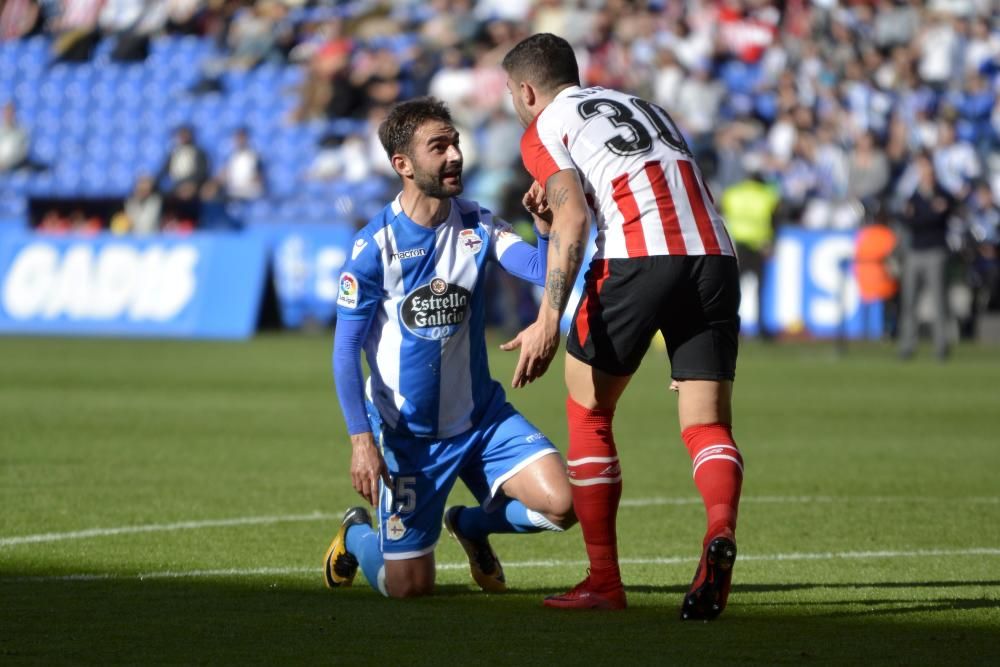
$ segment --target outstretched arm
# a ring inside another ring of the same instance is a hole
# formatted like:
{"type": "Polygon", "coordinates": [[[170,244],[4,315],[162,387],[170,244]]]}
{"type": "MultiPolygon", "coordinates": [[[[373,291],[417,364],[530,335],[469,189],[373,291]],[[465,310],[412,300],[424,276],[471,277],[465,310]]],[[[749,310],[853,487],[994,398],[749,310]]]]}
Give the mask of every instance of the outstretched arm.
{"type": "Polygon", "coordinates": [[[536,322],[518,334],[515,339],[501,346],[505,350],[521,349],[519,359],[512,382],[513,387],[522,387],[543,375],[554,357],[559,345],[560,321],[580,268],[589,231],[589,216],[585,197],[576,169],[564,169],[550,176],[547,181],[545,191],[548,206],[552,213],[552,228],[550,234],[544,297],[536,322]]]}

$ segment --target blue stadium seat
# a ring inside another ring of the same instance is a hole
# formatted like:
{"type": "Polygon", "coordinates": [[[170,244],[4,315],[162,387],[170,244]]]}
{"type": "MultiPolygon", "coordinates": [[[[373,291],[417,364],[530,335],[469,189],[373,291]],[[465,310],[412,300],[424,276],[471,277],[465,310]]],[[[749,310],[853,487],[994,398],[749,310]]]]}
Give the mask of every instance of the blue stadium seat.
{"type": "Polygon", "coordinates": [[[40,197],[49,196],[53,194],[54,177],[51,171],[43,171],[33,175],[29,182],[27,191],[30,196],[35,197],[40,197]]]}
{"type": "Polygon", "coordinates": [[[117,43],[117,39],[108,37],[101,40],[94,49],[93,56],[93,63],[99,67],[104,67],[111,63],[111,55],[117,43]]]}

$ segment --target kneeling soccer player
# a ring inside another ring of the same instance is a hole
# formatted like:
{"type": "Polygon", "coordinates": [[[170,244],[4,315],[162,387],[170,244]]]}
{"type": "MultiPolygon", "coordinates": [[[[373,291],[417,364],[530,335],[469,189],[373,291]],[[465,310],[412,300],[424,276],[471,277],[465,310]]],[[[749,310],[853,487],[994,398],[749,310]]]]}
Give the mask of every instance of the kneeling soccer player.
{"type": "Polygon", "coordinates": [[[380,513],[377,532],[365,507],[349,509],[325,556],[325,581],[330,588],[351,585],[359,565],[373,588],[390,597],[406,597],[432,593],[435,575],[434,550],[443,522],[468,554],[473,578],[485,591],[499,592],[507,589],[503,569],[487,538],[490,533],[562,531],[574,522],[571,491],[563,461],[549,440],[508,404],[502,387],[490,377],[485,346],[485,272],[487,260],[497,261],[507,272],[542,285],[547,248],[545,206],[537,187],[525,194],[524,204],[533,215],[540,238],[537,250],[475,202],[459,198],[463,188],[460,141],[446,106],[430,97],[398,104],[379,128],[379,137],[402,183],[402,193],[356,235],[351,257],[340,278],[333,366],[338,396],[352,442],[352,486],[380,513]],[[449,491],[460,477],[481,505],[444,509],[449,491]],[[363,388],[360,349],[364,350],[372,373],[363,388]]]}

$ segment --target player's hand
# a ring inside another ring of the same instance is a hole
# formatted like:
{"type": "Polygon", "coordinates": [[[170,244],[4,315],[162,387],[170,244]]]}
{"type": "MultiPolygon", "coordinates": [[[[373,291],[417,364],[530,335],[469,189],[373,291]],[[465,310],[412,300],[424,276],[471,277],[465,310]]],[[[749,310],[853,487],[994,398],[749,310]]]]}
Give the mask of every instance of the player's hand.
{"type": "Polygon", "coordinates": [[[522,196],[522,204],[527,211],[532,215],[535,225],[542,234],[548,234],[550,230],[553,218],[553,214],[548,204],[545,194],[544,188],[535,180],[529,190],[522,196]]]}
{"type": "Polygon", "coordinates": [[[378,502],[378,483],[380,479],[387,485],[391,486],[391,480],[385,462],[375,442],[373,434],[369,432],[351,436],[352,446],[351,474],[353,488],[374,507],[378,502]]]}
{"type": "Polygon", "coordinates": [[[511,386],[515,388],[523,387],[542,376],[547,370],[558,349],[560,337],[560,333],[557,324],[554,328],[542,322],[537,321],[518,334],[514,339],[500,346],[502,350],[509,351],[520,349],[520,353],[517,366],[514,373],[511,386]]]}

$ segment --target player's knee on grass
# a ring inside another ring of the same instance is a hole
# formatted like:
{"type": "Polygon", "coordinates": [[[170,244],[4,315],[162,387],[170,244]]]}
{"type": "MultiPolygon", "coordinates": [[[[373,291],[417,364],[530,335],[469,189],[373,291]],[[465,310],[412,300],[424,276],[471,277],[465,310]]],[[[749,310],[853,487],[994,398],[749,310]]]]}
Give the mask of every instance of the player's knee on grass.
{"type": "Polygon", "coordinates": [[[432,594],[434,590],[435,570],[433,555],[429,555],[421,558],[393,561],[388,559],[385,564],[386,572],[386,593],[393,598],[405,598],[425,596],[432,594]]]}
{"type": "Polygon", "coordinates": [[[394,584],[387,584],[387,592],[390,598],[409,598],[427,596],[432,594],[434,589],[433,583],[419,582],[403,580],[394,584]]]}

